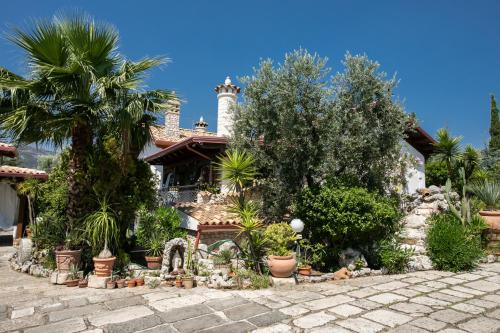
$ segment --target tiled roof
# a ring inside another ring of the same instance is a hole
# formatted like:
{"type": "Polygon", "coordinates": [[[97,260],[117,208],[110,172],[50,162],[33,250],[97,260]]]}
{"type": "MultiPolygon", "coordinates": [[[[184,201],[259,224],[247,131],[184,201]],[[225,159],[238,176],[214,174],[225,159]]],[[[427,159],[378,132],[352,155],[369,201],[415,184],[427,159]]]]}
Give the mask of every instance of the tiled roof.
{"type": "Polygon", "coordinates": [[[17,150],[15,146],[13,145],[1,142],[0,143],[0,156],[4,156],[15,157],[17,154],[17,150]]]}
{"type": "Polygon", "coordinates": [[[48,177],[47,173],[43,171],[34,169],[25,168],[3,165],[5,166],[0,166],[0,178],[32,178],[47,179],[48,177]]]}
{"type": "Polygon", "coordinates": [[[215,204],[199,203],[187,202],[185,203],[178,203],[176,206],[179,210],[190,216],[194,218],[198,221],[200,225],[220,226],[239,225],[240,221],[236,214],[228,212],[229,205],[225,204],[215,204]]]}
{"type": "Polygon", "coordinates": [[[197,132],[191,129],[187,129],[181,128],[179,129],[180,133],[180,137],[175,137],[167,136],[165,132],[165,127],[160,125],[156,125],[151,127],[151,133],[154,141],[157,146],[163,147],[168,146],[175,143],[183,140],[190,137],[197,136],[217,136],[217,134],[213,132],[197,132]]]}

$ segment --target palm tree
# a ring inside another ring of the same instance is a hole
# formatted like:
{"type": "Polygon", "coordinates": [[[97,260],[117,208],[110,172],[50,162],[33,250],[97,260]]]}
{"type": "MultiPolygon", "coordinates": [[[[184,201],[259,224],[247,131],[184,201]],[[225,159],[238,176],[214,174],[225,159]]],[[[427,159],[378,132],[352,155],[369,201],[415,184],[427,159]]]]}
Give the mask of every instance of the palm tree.
{"type": "MultiPolygon", "coordinates": [[[[84,218],[86,213],[85,197],[90,191],[85,176],[88,167],[87,158],[92,147],[96,130],[111,119],[127,118],[121,115],[129,113],[130,122],[121,122],[121,130],[125,132],[127,128],[137,132],[137,126],[141,127],[139,131],[143,137],[151,122],[146,111],[156,111],[164,107],[161,98],[171,98],[171,94],[163,91],[143,92],[138,91],[144,72],[162,63],[161,59],[146,59],[136,62],[125,61],[116,53],[118,34],[114,28],[104,23],[96,23],[88,16],[57,17],[50,21],[37,21],[32,29],[28,31],[15,30],[8,38],[25,52],[31,74],[26,79],[0,67],[0,117],[0,130],[6,130],[17,142],[28,143],[44,143],[48,142],[60,147],[70,142],[70,155],[68,179],[68,217],[70,225],[84,218]],[[124,94],[131,98],[123,99],[124,94]],[[140,123],[148,120],[147,125],[140,123]]],[[[129,139],[125,137],[124,142],[128,145],[129,139]]]]}
{"type": "Polygon", "coordinates": [[[460,156],[461,149],[460,144],[462,137],[460,136],[456,137],[452,137],[449,132],[446,128],[442,128],[437,131],[437,141],[434,145],[435,151],[434,158],[445,163],[447,167],[448,174],[448,178],[451,179],[453,174],[453,165],[460,156]]]}

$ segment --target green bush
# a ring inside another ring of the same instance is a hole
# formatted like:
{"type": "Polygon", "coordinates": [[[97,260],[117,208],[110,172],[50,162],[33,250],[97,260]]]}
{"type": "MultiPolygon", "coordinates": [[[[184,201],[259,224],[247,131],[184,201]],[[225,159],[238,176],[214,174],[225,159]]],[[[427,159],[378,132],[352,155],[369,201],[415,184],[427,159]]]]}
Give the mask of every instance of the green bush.
{"type": "Polygon", "coordinates": [[[427,237],[427,250],[435,268],[454,272],[472,269],[477,265],[478,261],[484,254],[481,244],[481,240],[480,233],[482,229],[479,222],[477,217],[473,219],[474,223],[469,226],[465,226],[461,224],[460,220],[450,213],[435,214],[431,218],[431,222],[427,237]]]}
{"type": "Polygon", "coordinates": [[[290,225],[284,222],[268,225],[264,233],[264,236],[268,245],[267,254],[270,255],[282,256],[286,256],[290,255],[293,244],[296,239],[296,235],[290,225]]]}
{"type": "Polygon", "coordinates": [[[387,269],[389,273],[393,274],[402,273],[407,269],[410,258],[414,252],[412,250],[406,249],[401,248],[399,242],[394,239],[380,241],[379,250],[380,264],[387,269]]]}
{"type": "Polygon", "coordinates": [[[139,224],[136,233],[137,241],[138,245],[148,248],[151,239],[159,239],[165,242],[174,238],[182,238],[186,236],[186,231],[180,228],[181,222],[180,218],[176,209],[171,207],[161,207],[152,212],[151,212],[144,208],[139,211],[139,224]]]}
{"type": "Polygon", "coordinates": [[[300,195],[296,205],[296,215],[303,219],[305,223],[305,235],[314,243],[324,243],[327,249],[319,253],[325,253],[319,261],[324,263],[324,268],[333,269],[337,263],[338,253],[348,247],[360,248],[366,252],[376,243],[393,235],[397,229],[400,214],[396,200],[381,195],[362,188],[335,187],[330,185],[322,187],[319,191],[307,189],[300,195]]]}

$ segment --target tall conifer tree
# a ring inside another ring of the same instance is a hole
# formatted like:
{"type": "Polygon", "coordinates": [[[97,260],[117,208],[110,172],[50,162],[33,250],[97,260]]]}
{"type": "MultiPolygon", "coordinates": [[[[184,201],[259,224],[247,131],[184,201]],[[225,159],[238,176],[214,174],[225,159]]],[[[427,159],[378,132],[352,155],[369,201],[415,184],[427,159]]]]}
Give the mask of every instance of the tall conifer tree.
{"type": "Polygon", "coordinates": [[[494,95],[491,95],[491,104],[490,111],[491,113],[490,128],[489,132],[490,134],[489,150],[494,151],[500,150],[500,129],[499,110],[496,104],[496,101],[494,95]]]}

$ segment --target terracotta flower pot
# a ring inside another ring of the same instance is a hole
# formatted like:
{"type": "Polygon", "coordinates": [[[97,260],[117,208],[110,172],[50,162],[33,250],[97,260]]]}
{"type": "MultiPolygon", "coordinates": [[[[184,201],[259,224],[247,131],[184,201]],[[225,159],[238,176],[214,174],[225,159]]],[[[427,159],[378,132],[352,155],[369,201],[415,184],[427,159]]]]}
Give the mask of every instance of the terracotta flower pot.
{"type": "Polygon", "coordinates": [[[118,279],[116,283],[117,287],[118,288],[124,288],[125,286],[126,281],[124,279],[120,279],[119,281],[118,279]]]}
{"type": "Polygon", "coordinates": [[[145,261],[146,259],[148,269],[156,270],[161,268],[162,260],[163,259],[160,255],[159,257],[145,256],[145,261]]]}
{"type": "Polygon", "coordinates": [[[480,216],[484,219],[489,226],[490,229],[500,229],[500,210],[495,210],[493,211],[481,211],[479,212],[480,216]]]}
{"type": "Polygon", "coordinates": [[[136,278],[135,281],[136,281],[136,285],[139,286],[143,286],[144,284],[144,278],[136,278]]]}
{"type": "Polygon", "coordinates": [[[66,280],[65,283],[67,287],[75,287],[79,285],[79,279],[75,279],[73,280],[66,280]]]}
{"type": "Polygon", "coordinates": [[[175,282],[175,286],[179,288],[181,288],[183,284],[183,283],[182,279],[176,279],[175,282]]]}
{"type": "Polygon", "coordinates": [[[191,275],[190,277],[183,277],[182,279],[182,283],[185,289],[192,289],[193,287],[193,283],[194,279],[191,275]]]}
{"type": "Polygon", "coordinates": [[[301,275],[306,276],[310,276],[311,274],[312,269],[311,266],[301,266],[303,267],[298,267],[298,273],[301,275]]]}
{"type": "Polygon", "coordinates": [[[127,285],[130,289],[131,288],[136,286],[136,282],[135,279],[132,279],[127,281],[127,285]]]}
{"type": "Polygon", "coordinates": [[[267,261],[272,276],[280,278],[285,278],[290,277],[293,273],[295,269],[296,265],[296,260],[292,255],[286,256],[274,256],[270,255],[267,261]]]}
{"type": "Polygon", "coordinates": [[[106,258],[101,258],[95,257],[93,258],[94,264],[94,268],[96,276],[101,277],[107,277],[111,276],[114,264],[116,257],[106,258]]]}
{"type": "Polygon", "coordinates": [[[106,288],[109,289],[114,289],[116,285],[116,282],[111,280],[106,283],[106,288]]]}
{"type": "Polygon", "coordinates": [[[78,287],[81,288],[86,288],[88,285],[88,281],[86,280],[80,280],[78,284],[78,287]]]}
{"type": "Polygon", "coordinates": [[[81,254],[81,250],[63,250],[57,251],[56,249],[55,253],[56,257],[56,264],[58,272],[70,272],[71,268],[79,266],[81,254]]]}

